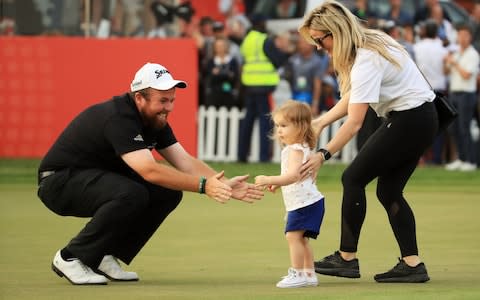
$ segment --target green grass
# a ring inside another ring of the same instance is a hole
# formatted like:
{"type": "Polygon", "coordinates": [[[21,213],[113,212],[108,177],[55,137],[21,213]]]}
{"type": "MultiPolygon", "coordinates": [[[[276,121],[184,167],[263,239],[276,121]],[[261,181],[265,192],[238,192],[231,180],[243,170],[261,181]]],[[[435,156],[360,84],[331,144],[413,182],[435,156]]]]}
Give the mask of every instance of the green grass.
{"type": "MultiPolygon", "coordinates": [[[[480,246],[478,213],[480,209],[480,172],[469,173],[447,172],[440,168],[419,167],[404,192],[416,215],[419,249],[430,273],[431,281],[425,284],[377,284],[372,278],[375,273],[386,271],[394,265],[399,254],[385,214],[375,197],[375,185],[368,186],[368,210],[359,245],[359,255],[362,278],[356,280],[319,276],[320,285],[315,288],[293,289],[287,290],[275,288],[275,283],[285,274],[289,264],[288,251],[283,235],[284,207],[279,193],[266,195],[264,199],[252,205],[233,201],[225,205],[218,204],[199,194],[186,193],[183,202],[168,219],[127,269],[138,271],[142,281],[134,283],[111,283],[106,286],[72,286],[67,281],[56,276],[50,269],[51,260],[56,250],[64,246],[83,226],[88,219],[57,216],[44,207],[36,195],[36,174],[37,160],[0,160],[0,299],[320,299],[353,299],[357,300],[376,299],[480,299],[480,246]]],[[[326,165],[319,173],[318,186],[326,196],[326,214],[319,238],[311,242],[318,259],[338,249],[341,194],[340,176],[345,165],[326,165]]],[[[225,169],[228,176],[248,173],[253,176],[259,174],[278,174],[279,166],[275,164],[211,164],[218,170],[225,169]]]]}

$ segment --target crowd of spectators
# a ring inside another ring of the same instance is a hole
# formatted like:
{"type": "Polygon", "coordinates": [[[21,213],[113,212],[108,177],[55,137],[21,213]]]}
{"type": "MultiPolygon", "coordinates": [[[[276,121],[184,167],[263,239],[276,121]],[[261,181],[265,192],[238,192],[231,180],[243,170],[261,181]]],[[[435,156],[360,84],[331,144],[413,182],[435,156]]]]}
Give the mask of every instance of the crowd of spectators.
{"type": "MultiPolygon", "coordinates": [[[[159,0],[25,0],[21,1],[3,0],[0,24],[0,34],[5,35],[87,35],[101,38],[112,37],[162,38],[177,37],[191,38],[195,40],[199,51],[199,104],[209,106],[244,107],[244,89],[241,82],[242,66],[245,62],[240,50],[244,38],[252,27],[250,17],[258,6],[272,4],[271,13],[277,18],[300,17],[302,12],[301,1],[289,0],[268,1],[232,0],[218,0],[216,6],[222,18],[217,20],[209,16],[196,16],[195,9],[189,1],[159,0]],[[85,11],[90,11],[88,18],[85,11]]],[[[476,3],[470,13],[469,24],[452,24],[444,15],[438,0],[425,0],[425,4],[412,15],[402,9],[402,0],[390,0],[390,10],[384,16],[369,10],[368,0],[355,0],[351,8],[353,13],[364,21],[365,26],[382,29],[406,47],[435,90],[449,94],[451,87],[450,74],[443,73],[453,62],[446,58],[466,47],[459,45],[457,25],[470,36],[470,44],[479,54],[480,50],[480,2],[476,3]]],[[[326,54],[299,38],[294,30],[277,36],[283,43],[281,49],[289,58],[277,69],[281,79],[288,87],[289,97],[310,104],[315,115],[332,107],[339,97],[335,73],[326,54]]],[[[424,159],[425,163],[440,164],[457,161],[457,148],[464,152],[466,131],[475,133],[467,147],[475,147],[469,160],[472,165],[479,164],[478,131],[480,105],[478,65],[472,73],[476,77],[475,104],[468,116],[462,119],[463,130],[457,128],[440,137],[424,159]],[[477,130],[470,130],[476,125],[477,130]]],[[[374,115],[367,118],[364,131],[368,132],[379,123],[374,115]]],[[[471,168],[450,165],[449,169],[471,170],[471,168]]]]}

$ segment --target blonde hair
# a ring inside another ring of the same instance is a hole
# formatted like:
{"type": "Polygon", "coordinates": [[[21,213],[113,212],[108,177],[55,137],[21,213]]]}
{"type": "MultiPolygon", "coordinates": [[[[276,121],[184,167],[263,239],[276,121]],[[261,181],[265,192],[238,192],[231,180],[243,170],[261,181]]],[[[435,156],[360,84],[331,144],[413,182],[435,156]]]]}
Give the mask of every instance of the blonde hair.
{"type": "Polygon", "coordinates": [[[400,63],[389,53],[388,48],[395,48],[409,56],[404,47],[382,31],[367,28],[361,24],[359,19],[347,8],[343,5],[333,0],[325,0],[323,4],[315,8],[304,17],[303,23],[298,30],[302,37],[315,46],[315,43],[309,33],[310,29],[324,32],[331,33],[334,40],[334,46],[332,50],[332,56],[333,66],[337,73],[339,81],[341,94],[344,95],[348,93],[351,87],[350,80],[350,73],[355,60],[358,49],[362,48],[377,52],[388,61],[400,69],[401,67],[400,63]]]}
{"type": "MultiPolygon", "coordinates": [[[[285,103],[278,107],[272,112],[271,117],[273,121],[276,117],[280,117],[287,122],[292,123],[298,131],[298,139],[303,143],[307,143],[310,149],[316,148],[316,143],[317,141],[313,126],[311,125],[312,119],[312,115],[310,107],[306,104],[298,101],[292,100],[287,100],[285,103]]],[[[273,134],[272,138],[279,141],[278,135],[276,129],[273,134]]]]}

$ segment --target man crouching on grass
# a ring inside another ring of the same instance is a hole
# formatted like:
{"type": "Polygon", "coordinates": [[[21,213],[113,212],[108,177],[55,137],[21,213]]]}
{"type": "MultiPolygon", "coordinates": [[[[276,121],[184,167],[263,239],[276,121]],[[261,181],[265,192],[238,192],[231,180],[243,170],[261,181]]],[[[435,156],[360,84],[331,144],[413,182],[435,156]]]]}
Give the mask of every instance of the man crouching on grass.
{"type": "Polygon", "coordinates": [[[264,193],[252,184],[246,182],[248,175],[226,179],[223,172],[216,172],[203,162],[189,155],[176,139],[167,119],[174,106],[176,88],[186,88],[186,82],[179,80],[174,80],[168,70],[159,64],[147,63],[137,71],[131,85],[131,92],[90,107],[81,113],[65,128],[41,162],[38,172],[38,196],[49,209],[61,216],[92,217],[85,227],[62,249],[56,252],[51,267],[60,276],[77,285],[92,284],[107,284],[108,280],[125,281],[138,281],[137,273],[122,270],[119,260],[127,264],[131,262],[165,219],[177,206],[182,198],[182,191],[203,193],[222,204],[233,198],[248,202],[259,200],[264,193]],[[172,167],[155,162],[151,149],[157,150],[172,167]]]}

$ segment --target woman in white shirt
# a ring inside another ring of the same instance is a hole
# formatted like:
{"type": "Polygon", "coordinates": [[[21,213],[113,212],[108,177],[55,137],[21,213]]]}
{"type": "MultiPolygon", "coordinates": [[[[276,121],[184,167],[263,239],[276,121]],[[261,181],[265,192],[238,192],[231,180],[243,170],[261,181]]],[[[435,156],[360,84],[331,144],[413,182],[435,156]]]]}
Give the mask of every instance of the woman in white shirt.
{"type": "Polygon", "coordinates": [[[321,274],[352,278],[360,277],[358,260],[356,256],[358,242],[366,211],[365,186],[373,180],[378,178],[377,195],[379,200],[385,208],[402,256],[400,262],[388,272],[375,275],[374,279],[378,282],[427,282],[429,278],[425,265],[418,256],[415,222],[413,212],[403,196],[403,190],[424,151],[431,145],[438,129],[438,118],[433,102],[435,95],[404,48],[390,37],[382,32],[364,27],[352,13],[343,5],[333,0],[326,0],[323,4],[306,15],[299,31],[303,37],[319,48],[323,48],[331,55],[334,67],[338,74],[342,99],[328,112],[314,120],[313,124],[320,131],[342,117],[347,116],[343,124],[333,138],[304,164],[301,170],[301,176],[308,176],[309,172],[316,172],[321,165],[350,141],[360,129],[369,105],[386,120],[368,139],[342,175],[343,195],[340,250],[315,263],[316,272],[321,274]]]}

